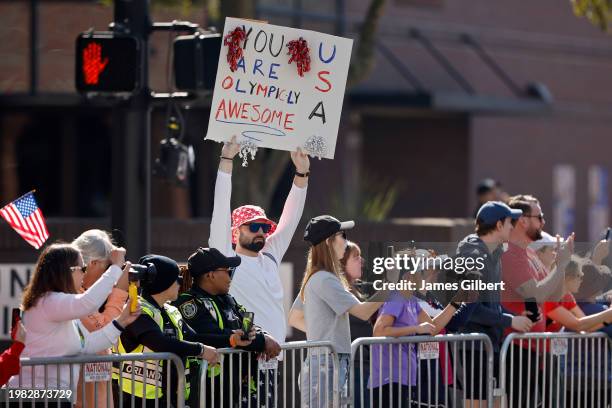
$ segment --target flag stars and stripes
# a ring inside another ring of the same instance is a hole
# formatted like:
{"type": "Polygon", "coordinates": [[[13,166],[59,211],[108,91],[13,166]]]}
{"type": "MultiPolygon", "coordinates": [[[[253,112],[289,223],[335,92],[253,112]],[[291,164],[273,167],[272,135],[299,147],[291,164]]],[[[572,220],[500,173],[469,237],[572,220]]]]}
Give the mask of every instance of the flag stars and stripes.
{"type": "Polygon", "coordinates": [[[0,209],[0,214],[19,235],[36,249],[39,249],[49,237],[45,221],[42,213],[38,206],[34,197],[33,192],[29,192],[11,203],[0,209]]]}

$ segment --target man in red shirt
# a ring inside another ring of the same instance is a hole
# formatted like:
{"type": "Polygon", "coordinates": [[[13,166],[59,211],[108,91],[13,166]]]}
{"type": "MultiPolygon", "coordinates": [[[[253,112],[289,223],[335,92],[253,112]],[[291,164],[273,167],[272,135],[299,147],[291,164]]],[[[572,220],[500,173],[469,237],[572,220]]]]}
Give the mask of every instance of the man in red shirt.
{"type": "MultiPolygon", "coordinates": [[[[517,220],[511,233],[507,251],[502,256],[502,275],[506,286],[502,294],[502,307],[516,315],[527,315],[535,322],[530,332],[546,332],[545,322],[540,313],[544,301],[559,301],[563,295],[564,271],[573,250],[573,233],[558,250],[557,267],[551,271],[542,263],[533,249],[529,248],[529,244],[541,238],[545,220],[539,202],[535,197],[527,195],[518,195],[511,198],[508,204],[511,208],[523,210],[522,216],[517,220]],[[529,304],[535,307],[528,311],[529,304]],[[534,313],[537,306],[537,314],[534,313]]],[[[527,400],[536,398],[536,383],[542,386],[542,380],[538,381],[538,353],[545,350],[545,346],[535,341],[524,341],[517,341],[512,345],[508,355],[513,360],[507,362],[507,378],[520,382],[513,387],[513,396],[507,396],[511,407],[525,406],[527,400]]],[[[505,335],[512,333],[513,329],[507,329],[505,335]]]]}

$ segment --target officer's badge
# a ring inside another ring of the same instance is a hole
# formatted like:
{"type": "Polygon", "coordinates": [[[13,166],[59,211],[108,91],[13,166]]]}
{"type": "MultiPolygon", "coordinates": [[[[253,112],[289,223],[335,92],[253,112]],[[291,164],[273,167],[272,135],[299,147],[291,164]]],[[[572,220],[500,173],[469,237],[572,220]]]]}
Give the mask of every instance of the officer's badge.
{"type": "Polygon", "coordinates": [[[181,305],[180,309],[182,314],[186,319],[190,319],[194,317],[196,315],[197,311],[197,307],[193,301],[194,300],[191,300],[181,305]]]}
{"type": "Polygon", "coordinates": [[[211,301],[206,299],[203,302],[204,305],[211,315],[216,322],[217,320],[217,315],[214,307],[211,301]]]}

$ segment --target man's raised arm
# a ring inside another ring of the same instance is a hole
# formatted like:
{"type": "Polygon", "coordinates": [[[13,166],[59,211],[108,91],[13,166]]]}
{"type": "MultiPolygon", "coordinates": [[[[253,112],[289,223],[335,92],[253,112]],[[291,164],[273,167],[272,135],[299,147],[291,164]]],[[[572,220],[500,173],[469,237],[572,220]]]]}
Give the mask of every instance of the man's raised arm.
{"type": "Polygon", "coordinates": [[[310,165],[308,155],[304,153],[298,148],[298,152],[291,152],[291,157],[296,169],[296,174],[290,191],[288,195],[276,230],[267,240],[264,252],[269,252],[279,264],[291,242],[292,238],[299,223],[302,215],[305,203],[310,165]]]}
{"type": "Polygon", "coordinates": [[[233,255],[231,232],[231,176],[233,165],[233,159],[239,151],[240,147],[234,135],[230,142],[226,142],[222,148],[219,166],[215,185],[213,211],[210,229],[209,247],[216,248],[226,256],[233,255]]]}

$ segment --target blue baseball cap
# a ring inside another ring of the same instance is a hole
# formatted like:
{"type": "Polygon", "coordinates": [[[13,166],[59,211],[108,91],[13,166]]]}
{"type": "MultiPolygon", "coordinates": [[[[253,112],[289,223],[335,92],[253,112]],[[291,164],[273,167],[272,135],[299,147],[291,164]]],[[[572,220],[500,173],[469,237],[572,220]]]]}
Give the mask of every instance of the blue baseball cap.
{"type": "Polygon", "coordinates": [[[506,218],[509,217],[514,220],[518,219],[523,213],[521,209],[512,209],[504,203],[499,201],[488,201],[480,207],[477,213],[477,219],[486,224],[493,224],[498,221],[502,221],[506,218]]]}

